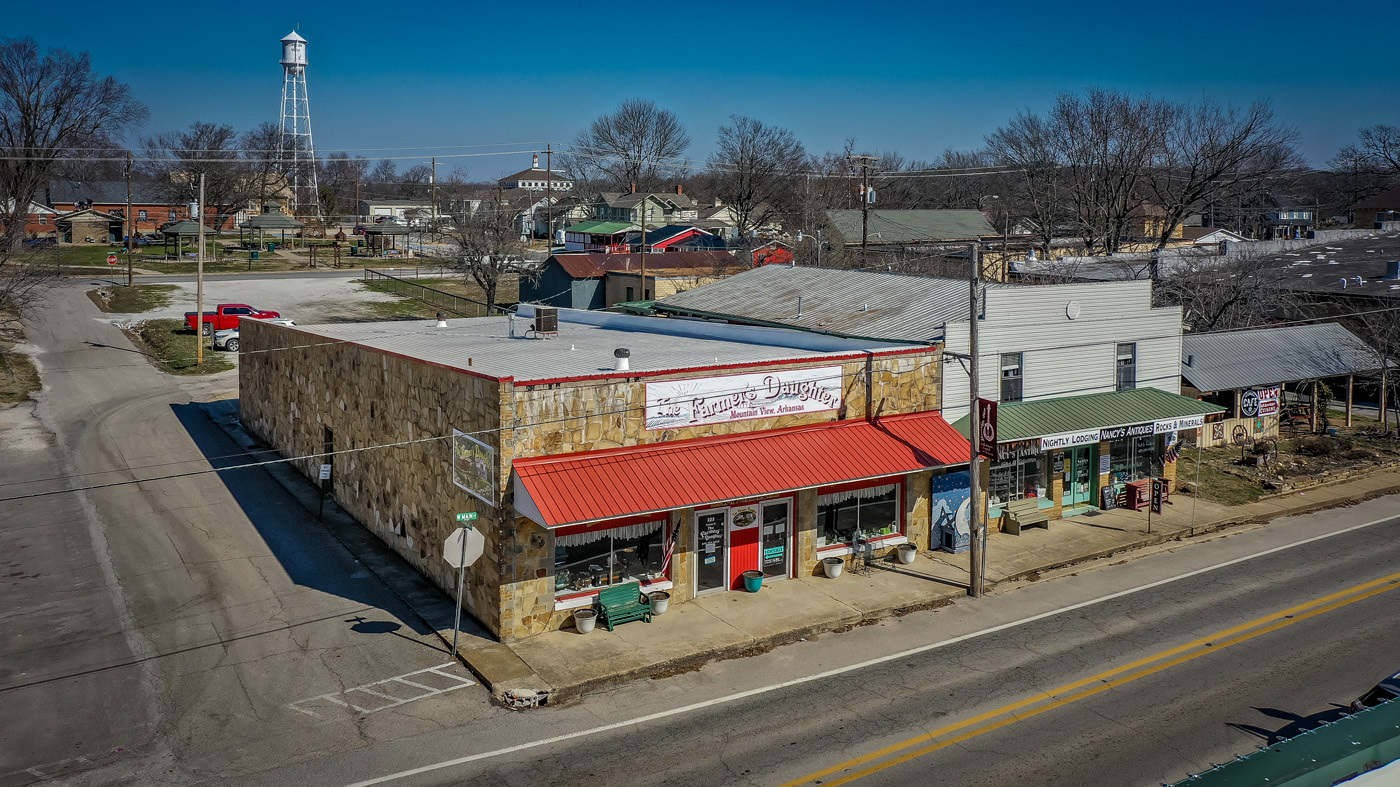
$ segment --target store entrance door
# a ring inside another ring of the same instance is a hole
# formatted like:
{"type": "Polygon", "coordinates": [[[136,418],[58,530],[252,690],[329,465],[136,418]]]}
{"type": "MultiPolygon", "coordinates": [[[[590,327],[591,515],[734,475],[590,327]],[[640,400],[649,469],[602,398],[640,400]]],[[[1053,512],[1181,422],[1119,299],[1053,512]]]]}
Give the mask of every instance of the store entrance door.
{"type": "Polygon", "coordinates": [[[727,563],[725,546],[729,520],[729,508],[714,508],[698,511],[695,516],[696,550],[695,595],[725,590],[728,585],[727,563]]]}
{"type": "Polygon", "coordinates": [[[730,512],[729,541],[728,555],[729,561],[729,589],[740,590],[744,589],[743,572],[760,568],[760,535],[761,513],[758,504],[731,507],[730,512]]]}
{"type": "Polygon", "coordinates": [[[789,547],[791,527],[791,501],[786,499],[765,502],[762,506],[762,525],[760,542],[761,552],[761,565],[765,578],[785,578],[790,576],[789,547]]]}
{"type": "Polygon", "coordinates": [[[1066,506],[1082,505],[1092,502],[1094,481],[1092,465],[1097,446],[1080,446],[1067,450],[1067,489],[1064,496],[1066,506]]]}

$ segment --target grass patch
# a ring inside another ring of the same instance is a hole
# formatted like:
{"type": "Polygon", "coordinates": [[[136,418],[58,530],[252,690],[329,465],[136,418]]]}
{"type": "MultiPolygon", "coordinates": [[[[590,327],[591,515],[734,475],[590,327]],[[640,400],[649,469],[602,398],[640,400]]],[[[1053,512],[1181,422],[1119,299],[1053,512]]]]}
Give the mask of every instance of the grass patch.
{"type": "Polygon", "coordinates": [[[209,375],[233,369],[234,365],[225,354],[205,347],[203,365],[196,364],[196,334],[188,328],[182,320],[172,319],[142,321],[124,330],[127,335],[157,368],[172,374],[183,375],[209,375]]]}
{"type": "MultiPolygon", "coordinates": [[[[1212,466],[1211,462],[1223,458],[1231,449],[1203,451],[1199,475],[1199,499],[1226,505],[1241,505],[1256,501],[1266,493],[1261,484],[1223,471],[1212,466]]],[[[1178,459],[1177,476],[1179,483],[1197,484],[1197,464],[1194,450],[1183,450],[1178,459]]],[[[1233,449],[1234,454],[1238,455],[1238,449],[1233,449]]]]}
{"type": "MultiPolygon", "coordinates": [[[[358,282],[362,288],[397,296],[403,300],[417,305],[382,309],[383,303],[369,304],[366,310],[386,319],[399,319],[398,314],[433,317],[439,309],[438,302],[442,300],[433,290],[469,299],[475,303],[465,305],[466,312],[457,311],[460,304],[454,301],[445,308],[454,316],[485,316],[485,294],[481,288],[458,277],[448,278],[419,278],[400,281],[396,280],[380,279],[358,282]]],[[[516,303],[519,298],[519,275],[501,276],[497,294],[497,303],[516,303]]]]}
{"type": "Polygon", "coordinates": [[[24,334],[20,323],[14,314],[6,311],[0,311],[0,408],[8,408],[30,399],[30,395],[42,386],[37,368],[29,357],[12,349],[23,340],[24,334]]]}
{"type": "Polygon", "coordinates": [[[115,313],[139,313],[166,307],[170,304],[172,294],[180,289],[177,285],[157,284],[145,284],[132,287],[118,286],[89,291],[88,295],[102,312],[115,313]]]}

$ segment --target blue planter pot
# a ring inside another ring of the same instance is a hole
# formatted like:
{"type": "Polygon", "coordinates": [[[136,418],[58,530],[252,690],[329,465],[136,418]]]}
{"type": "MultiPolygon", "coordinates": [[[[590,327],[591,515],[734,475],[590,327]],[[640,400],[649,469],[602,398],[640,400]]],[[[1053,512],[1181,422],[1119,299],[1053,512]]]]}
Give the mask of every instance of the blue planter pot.
{"type": "Polygon", "coordinates": [[[762,572],[756,570],[744,571],[742,577],[746,591],[753,593],[759,592],[762,585],[763,576],[762,572]]]}

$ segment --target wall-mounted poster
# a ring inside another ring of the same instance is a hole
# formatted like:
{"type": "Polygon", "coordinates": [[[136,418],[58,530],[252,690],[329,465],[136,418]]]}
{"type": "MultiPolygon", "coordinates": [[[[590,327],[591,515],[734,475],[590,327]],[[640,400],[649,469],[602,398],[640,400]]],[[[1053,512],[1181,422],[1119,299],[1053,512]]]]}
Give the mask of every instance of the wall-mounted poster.
{"type": "Polygon", "coordinates": [[[645,429],[656,430],[774,417],[840,409],[843,396],[843,377],[842,366],[802,369],[783,369],[759,373],[646,383],[645,429]]]}
{"type": "Polygon", "coordinates": [[[970,474],[966,471],[932,477],[931,483],[931,548],[957,553],[965,552],[970,546],[970,474]]]}
{"type": "Polygon", "coordinates": [[[454,484],[492,506],[496,506],[496,474],[495,449],[454,428],[452,448],[452,474],[454,484]]]}
{"type": "Polygon", "coordinates": [[[1258,389],[1256,393],[1258,401],[1258,416],[1263,417],[1276,415],[1280,412],[1281,392],[1281,385],[1268,388],[1258,389]]]}

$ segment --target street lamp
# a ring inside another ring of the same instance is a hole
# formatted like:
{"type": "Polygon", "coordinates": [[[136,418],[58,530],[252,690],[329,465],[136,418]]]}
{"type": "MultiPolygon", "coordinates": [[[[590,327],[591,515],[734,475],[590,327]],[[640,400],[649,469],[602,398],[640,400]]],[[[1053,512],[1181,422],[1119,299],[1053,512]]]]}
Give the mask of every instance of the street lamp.
{"type": "Polygon", "coordinates": [[[820,254],[822,241],[820,237],[821,231],[817,230],[815,235],[809,236],[804,236],[803,231],[798,231],[796,238],[797,242],[799,243],[803,241],[804,237],[810,237],[815,241],[816,247],[816,263],[815,267],[820,267],[820,254]]]}

